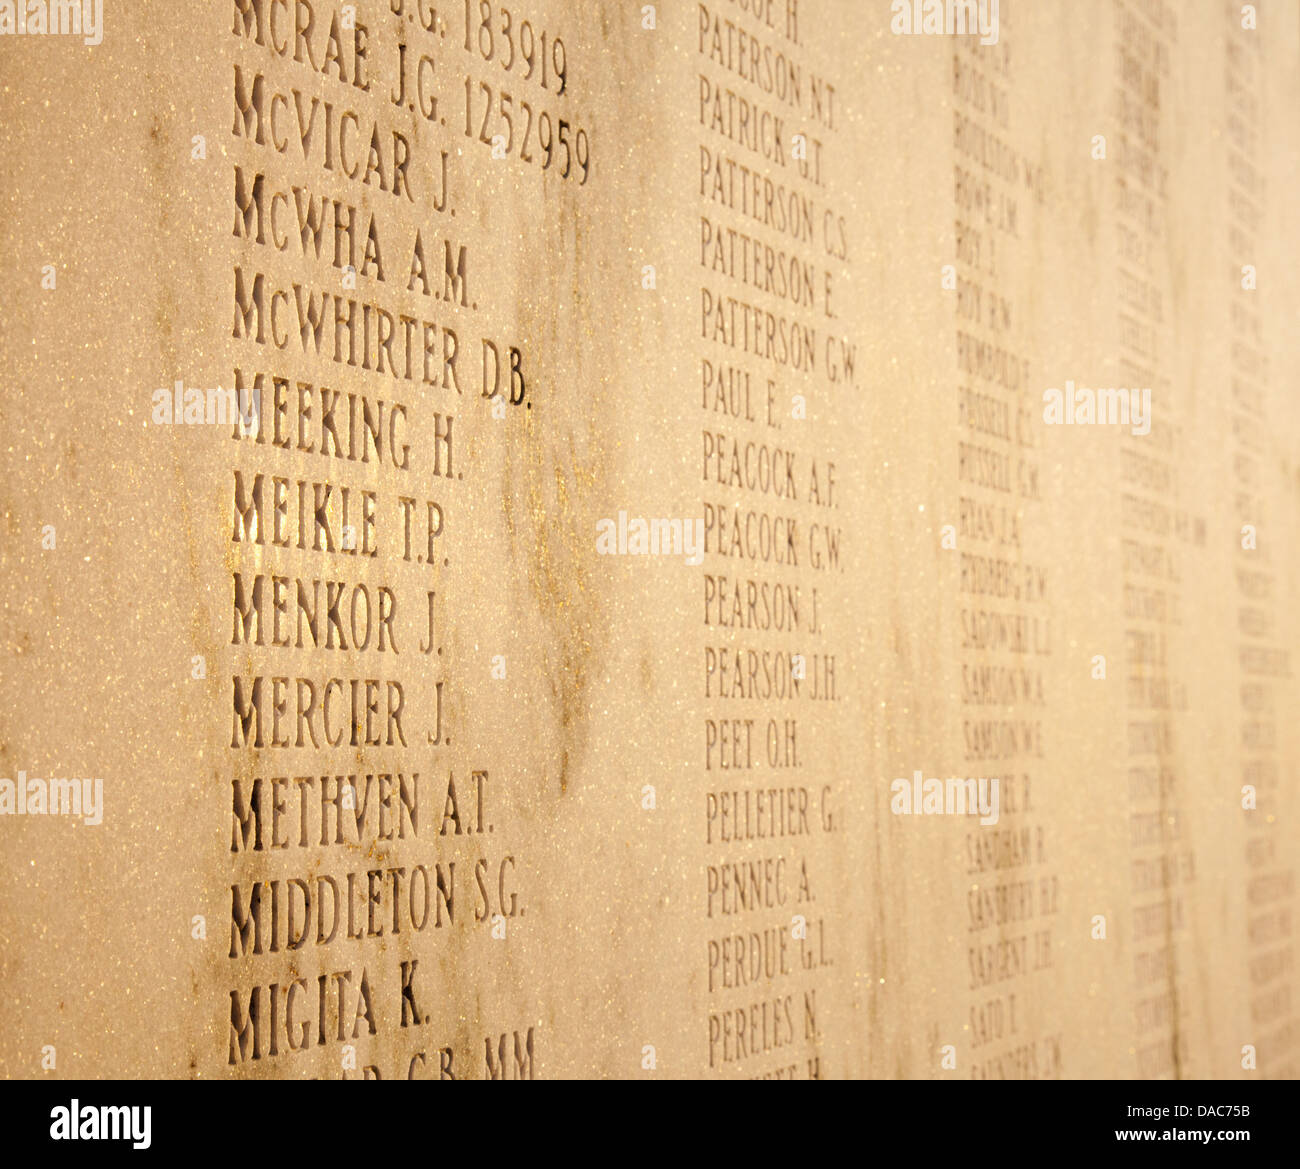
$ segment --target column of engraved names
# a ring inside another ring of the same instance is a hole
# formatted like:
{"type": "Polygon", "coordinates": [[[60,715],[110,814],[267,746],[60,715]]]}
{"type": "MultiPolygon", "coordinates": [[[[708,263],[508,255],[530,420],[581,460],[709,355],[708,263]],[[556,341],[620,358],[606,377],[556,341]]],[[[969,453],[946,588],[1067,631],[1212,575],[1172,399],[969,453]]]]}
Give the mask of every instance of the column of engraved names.
{"type": "Polygon", "coordinates": [[[458,666],[442,649],[454,609],[458,503],[481,475],[464,457],[464,435],[494,409],[527,407],[527,357],[483,320],[473,243],[456,230],[456,191],[468,187],[449,151],[475,82],[495,64],[480,40],[484,15],[405,0],[339,5],[231,0],[233,249],[233,378],[238,409],[229,484],[230,734],[229,1066],[244,1074],[438,1078],[532,1078],[540,1040],[529,1020],[473,1020],[480,1033],[456,1047],[436,1011],[451,950],[487,956],[527,905],[525,863],[500,836],[503,785],[487,751],[466,741],[468,714],[458,666]]]}
{"type": "Polygon", "coordinates": [[[1177,675],[1177,631],[1181,623],[1180,586],[1191,549],[1205,545],[1205,518],[1191,516],[1179,505],[1179,391],[1160,367],[1167,334],[1169,235],[1167,176],[1161,141],[1168,137],[1171,111],[1167,97],[1177,24],[1168,5],[1113,0],[1115,54],[1113,186],[1118,254],[1116,270],[1120,384],[1151,389],[1149,434],[1131,427],[1120,429],[1120,497],[1129,843],[1137,1075],[1143,1078],[1175,1076],[1188,1057],[1179,971],[1188,927],[1187,888],[1195,879],[1195,854],[1186,840],[1180,802],[1189,778],[1178,756],[1179,716],[1188,710],[1187,688],[1177,675]]]}
{"type": "Polygon", "coordinates": [[[1282,1079],[1296,1075],[1290,1053],[1295,1027],[1290,981],[1295,969],[1292,931],[1295,878],[1281,834],[1281,821],[1271,813],[1282,793],[1283,776],[1278,755],[1278,712],[1286,700],[1291,655],[1277,642],[1275,541],[1259,534],[1271,532],[1266,465],[1269,425],[1269,373],[1261,308],[1269,294],[1250,273],[1270,251],[1260,230],[1268,196],[1260,168],[1266,157],[1261,149],[1263,45],[1256,31],[1243,29],[1240,8],[1225,4],[1225,89],[1227,218],[1229,301],[1231,447],[1234,527],[1243,537],[1234,541],[1239,683],[1241,772],[1239,779],[1246,797],[1246,937],[1250,1033],[1239,1040],[1255,1048],[1258,1071],[1282,1079]]]}
{"type": "Polygon", "coordinates": [[[819,764],[811,728],[821,710],[844,698],[835,654],[826,644],[828,582],[842,571],[841,487],[834,462],[815,449],[812,414],[833,413],[835,397],[854,388],[854,345],[836,314],[836,286],[849,262],[848,233],[826,190],[825,167],[840,115],[837,87],[807,59],[798,0],[698,4],[699,197],[701,477],[705,487],[703,698],[704,838],[709,850],[704,897],[709,1012],[701,1030],[711,1071],[757,1077],[818,1078],[827,1073],[819,1048],[826,1029],[817,994],[833,964],[835,924],[818,905],[817,840],[837,831],[834,776],[819,764]]]}
{"type": "Polygon", "coordinates": [[[1058,877],[1051,867],[1048,827],[1042,816],[1044,716],[1049,701],[1043,671],[1052,650],[1048,565],[1032,556],[1032,526],[1042,507],[1031,365],[1018,324],[1012,276],[1027,252],[1021,235],[1045,198],[1043,173],[1016,142],[1013,130],[1014,38],[1004,13],[998,44],[986,46],[973,37],[956,39],[951,57],[956,264],[957,478],[959,491],[960,623],[959,628],[964,776],[997,780],[996,820],[975,810],[966,821],[968,1004],[966,1063],[958,1068],[973,1078],[1046,1078],[1060,1074],[1062,1034],[1036,1033],[1026,1007],[1036,994],[1035,978],[1053,966],[1058,877]]]}

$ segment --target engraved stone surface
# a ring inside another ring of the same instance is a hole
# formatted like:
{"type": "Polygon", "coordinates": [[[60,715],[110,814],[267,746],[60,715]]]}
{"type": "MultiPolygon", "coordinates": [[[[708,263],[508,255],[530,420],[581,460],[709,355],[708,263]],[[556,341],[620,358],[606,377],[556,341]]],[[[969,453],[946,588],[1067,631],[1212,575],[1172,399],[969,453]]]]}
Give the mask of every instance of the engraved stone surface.
{"type": "Polygon", "coordinates": [[[0,8],[0,364],[4,475],[4,657],[0,672],[0,1072],[9,1077],[348,1078],[1293,1078],[1300,1064],[1295,953],[1300,555],[1300,277],[1293,193],[1300,182],[1300,7],[1196,0],[985,0],[969,32],[944,27],[944,4],[793,0],[635,4],[607,0],[112,0],[83,6],[76,31],[0,8]]]}

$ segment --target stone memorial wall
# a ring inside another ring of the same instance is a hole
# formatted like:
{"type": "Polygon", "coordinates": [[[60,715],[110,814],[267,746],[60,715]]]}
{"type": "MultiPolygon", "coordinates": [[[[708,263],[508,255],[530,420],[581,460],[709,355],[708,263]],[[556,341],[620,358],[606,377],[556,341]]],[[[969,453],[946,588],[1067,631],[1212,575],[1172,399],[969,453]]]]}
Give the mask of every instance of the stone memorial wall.
{"type": "Polygon", "coordinates": [[[1290,1078],[1300,1069],[1295,925],[1300,752],[1300,330],[1300,5],[1293,0],[1006,0],[975,5],[846,0],[89,0],[75,9],[0,2],[0,431],[4,436],[4,657],[0,672],[0,1072],[9,1077],[344,1078],[1290,1078]]]}

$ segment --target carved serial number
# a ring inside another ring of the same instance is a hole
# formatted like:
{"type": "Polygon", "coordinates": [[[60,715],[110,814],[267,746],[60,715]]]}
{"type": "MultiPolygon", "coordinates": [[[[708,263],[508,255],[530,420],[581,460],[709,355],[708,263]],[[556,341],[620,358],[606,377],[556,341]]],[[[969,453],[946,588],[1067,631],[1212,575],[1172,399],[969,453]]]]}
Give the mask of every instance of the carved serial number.
{"type": "Polygon", "coordinates": [[[521,21],[516,28],[510,11],[505,8],[497,8],[487,0],[465,0],[465,50],[472,54],[476,52],[487,62],[497,60],[506,72],[522,70],[523,80],[532,80],[559,95],[565,95],[567,87],[567,57],[564,43],[559,37],[549,37],[545,31],[537,32],[528,20],[521,21]]]}
{"type": "Polygon", "coordinates": [[[585,185],[591,168],[589,137],[585,129],[573,126],[567,119],[555,119],[545,110],[534,112],[528,102],[521,100],[516,104],[511,94],[494,90],[485,82],[474,83],[472,78],[466,76],[464,85],[465,101],[464,131],[467,136],[493,149],[494,156],[509,156],[514,152],[525,163],[539,163],[543,172],[555,164],[561,177],[568,179],[580,174],[579,185],[585,185]]]}

